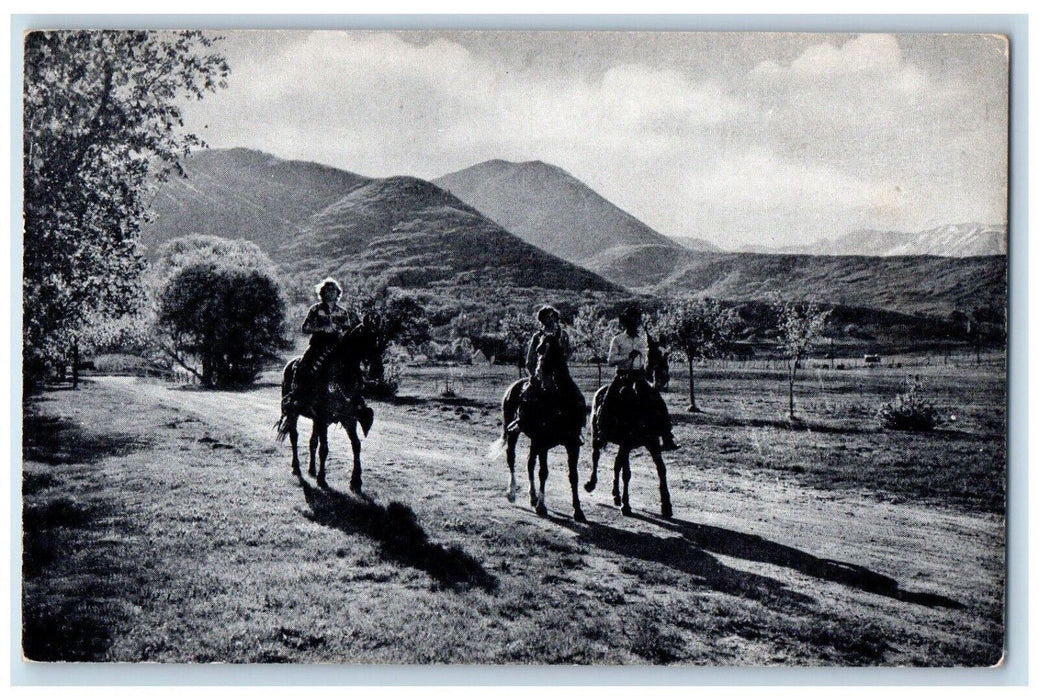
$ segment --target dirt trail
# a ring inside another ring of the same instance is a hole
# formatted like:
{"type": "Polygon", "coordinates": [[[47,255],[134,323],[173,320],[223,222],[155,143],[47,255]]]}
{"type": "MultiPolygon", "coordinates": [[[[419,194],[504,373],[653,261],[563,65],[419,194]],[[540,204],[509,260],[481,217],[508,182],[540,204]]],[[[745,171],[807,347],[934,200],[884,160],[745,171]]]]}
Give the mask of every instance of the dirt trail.
{"type": "MultiPolygon", "coordinates": [[[[681,451],[668,459],[676,521],[670,524],[655,518],[659,504],[655,472],[644,454],[633,458],[632,502],[637,517],[623,518],[609,497],[611,454],[605,455],[599,488],[593,495],[580,491],[591,529],[569,523],[570,507],[562,453],[552,453],[548,498],[551,518],[539,519],[525,505],[523,492],[515,505],[503,498],[507,475],[503,459],[492,464],[483,454],[497,435],[494,410],[479,408],[468,412],[465,420],[437,405],[379,404],[372,434],[363,441],[364,489],[375,501],[431,502],[462,520],[477,519],[510,529],[516,523],[592,545],[592,572],[625,562],[626,548],[599,534],[599,527],[654,543],[662,537],[682,537],[732,571],[754,580],[764,576],[851,619],[869,619],[942,644],[966,636],[987,637],[1001,602],[1003,530],[1002,518],[920,506],[886,503],[856,493],[814,490],[784,479],[768,480],[696,468],[696,455],[681,451]]],[[[206,392],[172,388],[165,384],[130,378],[98,377],[98,386],[125,395],[128,405],[155,403],[198,417],[197,428],[228,439],[273,444],[273,426],[279,416],[276,386],[245,392],[206,392]]],[[[332,429],[328,478],[332,487],[344,491],[349,477],[349,448],[344,430],[332,429]]],[[[272,455],[270,470],[289,476],[289,452],[287,444],[272,455]]],[[[895,658],[913,664],[914,650],[894,640],[895,658]]],[[[743,655],[759,660],[751,642],[741,641],[743,655]]],[[[304,462],[309,425],[302,420],[301,449],[304,462]]],[[[581,480],[587,477],[589,457],[582,453],[581,480]]],[[[298,491],[286,491],[287,498],[299,498],[298,491]]],[[[522,488],[526,475],[518,474],[522,488]]]]}

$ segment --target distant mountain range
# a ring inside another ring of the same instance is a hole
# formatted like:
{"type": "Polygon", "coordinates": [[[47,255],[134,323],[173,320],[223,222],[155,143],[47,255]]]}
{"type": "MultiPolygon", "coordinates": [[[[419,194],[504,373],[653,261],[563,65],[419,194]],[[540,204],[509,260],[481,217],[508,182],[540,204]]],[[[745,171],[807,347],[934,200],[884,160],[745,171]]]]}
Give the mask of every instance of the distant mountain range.
{"type": "Polygon", "coordinates": [[[1006,256],[977,256],[958,258],[934,256],[841,256],[703,252],[683,251],[678,255],[670,248],[647,247],[626,251],[617,250],[612,258],[601,260],[594,270],[609,279],[639,292],[664,295],[685,294],[738,301],[763,300],[774,290],[789,298],[882,309],[915,314],[946,315],[952,311],[982,305],[998,308],[1006,304],[1006,256]]]}
{"type": "Polygon", "coordinates": [[[670,239],[688,250],[714,252],[723,252],[722,248],[703,239],[695,237],[683,236],[669,236],[670,239]]]}
{"type": "Polygon", "coordinates": [[[490,160],[432,180],[435,184],[445,189],[527,242],[582,267],[592,267],[596,258],[613,248],[649,245],[683,249],[680,244],[661,234],[607,200],[562,168],[539,161],[515,163],[502,160],[490,160]]]}
{"type": "Polygon", "coordinates": [[[455,197],[426,181],[409,177],[375,179],[311,163],[283,160],[250,149],[205,150],[184,162],[187,178],[173,178],[162,186],[154,202],[155,219],[145,227],[141,238],[152,254],[165,241],[195,232],[254,241],[285,269],[305,277],[357,273],[403,287],[422,287],[432,283],[506,285],[578,291],[623,291],[598,276],[524,242],[455,197]]]}
{"type": "MultiPolygon", "coordinates": [[[[871,256],[725,252],[699,239],[671,239],[652,230],[562,170],[549,164],[489,161],[430,182],[411,177],[372,178],[312,163],[282,160],[250,149],[202,151],[184,163],[188,176],[164,183],[154,200],[155,220],[146,225],[141,235],[152,256],[164,241],[196,232],[254,241],[298,282],[333,274],[354,273],[438,295],[451,289],[478,305],[494,307],[503,300],[487,293],[504,288],[556,291],[527,293],[524,299],[580,299],[590,292],[618,299],[631,293],[699,295],[734,301],[763,300],[774,290],[790,297],[916,314],[943,314],[981,304],[998,307],[1006,300],[1006,255],[947,257],[890,252],[939,245],[965,256],[970,241],[1002,237],[1005,252],[1005,227],[950,226],[928,232],[930,244],[898,234],[864,232],[844,245],[885,251],[871,256]]],[[[838,249],[832,248],[813,246],[813,252],[838,249]]]]}
{"type": "Polygon", "coordinates": [[[771,248],[763,246],[746,246],[740,252],[821,255],[858,255],[881,256],[929,255],[952,257],[964,257],[994,255],[1005,255],[1007,251],[1007,229],[1005,225],[990,225],[974,223],[963,223],[946,225],[914,233],[870,230],[855,231],[830,239],[826,239],[809,244],[771,248]]]}

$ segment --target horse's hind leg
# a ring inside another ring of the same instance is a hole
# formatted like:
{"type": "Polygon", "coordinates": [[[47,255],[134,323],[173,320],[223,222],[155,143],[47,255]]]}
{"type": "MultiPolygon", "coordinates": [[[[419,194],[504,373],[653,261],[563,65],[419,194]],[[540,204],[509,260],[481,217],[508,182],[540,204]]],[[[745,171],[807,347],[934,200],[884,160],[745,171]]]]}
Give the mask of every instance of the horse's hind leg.
{"type": "Polygon", "coordinates": [[[516,483],[515,472],[516,447],[518,440],[518,433],[511,432],[506,435],[506,450],[507,462],[510,474],[508,487],[506,493],[506,497],[510,502],[514,502],[518,488],[516,483]]]}
{"type": "Polygon", "coordinates": [[[356,493],[360,493],[362,485],[360,452],[361,454],[361,442],[357,432],[357,424],[352,421],[346,423],[346,428],[352,449],[353,457],[353,469],[350,484],[350,489],[356,493]]]}
{"type": "Polygon", "coordinates": [[[319,422],[315,419],[313,422],[312,430],[309,441],[309,467],[308,472],[311,477],[317,476],[317,467],[316,463],[318,447],[320,442],[320,435],[319,422]]]}
{"type": "Polygon", "coordinates": [[[547,509],[545,505],[545,486],[548,474],[547,453],[547,449],[541,449],[538,454],[538,459],[540,464],[539,475],[539,493],[535,510],[539,515],[543,516],[547,514],[547,509]]]}
{"type": "Polygon", "coordinates": [[[533,444],[531,444],[529,453],[527,453],[527,476],[530,480],[530,505],[536,507],[538,503],[538,494],[537,489],[534,488],[534,465],[538,459],[538,454],[533,444]]]}
{"type": "Polygon", "coordinates": [[[579,444],[574,443],[567,445],[567,451],[569,475],[569,479],[571,487],[574,512],[574,520],[578,522],[587,522],[580,505],[578,484],[579,482],[578,463],[580,448],[579,444]]]}
{"type": "Polygon", "coordinates": [[[326,463],[329,450],[328,445],[328,424],[323,421],[319,423],[319,465],[317,477],[317,483],[322,486],[326,486],[326,463]]]}
{"type": "Polygon", "coordinates": [[[286,415],[286,431],[289,437],[292,451],[292,474],[296,476],[301,476],[301,467],[298,452],[298,416],[290,415],[286,415]]]}
{"type": "Polygon", "coordinates": [[[661,502],[661,512],[663,517],[667,519],[671,519],[673,512],[667,480],[666,466],[664,462],[659,448],[649,450],[657,469],[659,483],[661,502]]]}

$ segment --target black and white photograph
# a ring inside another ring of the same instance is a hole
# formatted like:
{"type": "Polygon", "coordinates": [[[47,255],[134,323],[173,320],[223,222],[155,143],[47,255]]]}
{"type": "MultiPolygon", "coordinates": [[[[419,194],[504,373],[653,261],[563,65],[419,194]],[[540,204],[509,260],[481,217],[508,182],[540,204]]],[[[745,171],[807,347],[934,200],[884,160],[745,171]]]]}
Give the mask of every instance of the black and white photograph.
{"type": "Polygon", "coordinates": [[[20,35],[21,201],[21,436],[19,548],[20,656],[26,662],[343,665],[994,668],[1005,660],[1007,623],[1009,118],[1011,39],[999,33],[377,29],[32,29],[20,35]]]}

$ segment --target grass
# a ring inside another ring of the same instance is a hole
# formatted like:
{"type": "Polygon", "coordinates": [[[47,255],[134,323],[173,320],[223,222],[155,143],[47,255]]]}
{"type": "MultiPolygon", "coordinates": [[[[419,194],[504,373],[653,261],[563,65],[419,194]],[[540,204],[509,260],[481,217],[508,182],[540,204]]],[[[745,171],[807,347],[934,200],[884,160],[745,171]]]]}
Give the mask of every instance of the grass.
{"type": "MultiPolygon", "coordinates": [[[[485,466],[473,456],[497,434],[497,395],[512,375],[508,367],[458,371],[458,398],[443,403],[433,393],[435,368],[407,376],[400,401],[377,405],[377,415],[447,436],[441,449],[457,456],[449,465],[369,452],[364,499],[334,488],[347,471],[338,461],[328,490],[289,478],[285,451],[180,411],[88,382],[81,391],[49,393],[26,410],[23,477],[23,648],[29,659],[44,660],[275,663],[562,663],[753,665],[988,665],[1002,654],[1002,551],[970,542],[948,545],[964,555],[961,577],[929,568],[954,564],[932,551],[845,548],[833,559],[824,545],[789,526],[757,527],[754,512],[808,519],[816,514],[752,502],[755,485],[776,483],[775,495],[815,488],[878,518],[888,503],[905,502],[943,519],[999,516],[1003,491],[1001,377],[980,372],[927,376],[936,404],[957,411],[957,430],[917,436],[881,431],[863,409],[891,396],[902,378],[894,371],[805,378],[797,398],[806,423],[795,431],[779,419],[785,400],[780,383],[767,374],[707,372],[697,385],[705,415],[680,415],[681,391],[668,394],[684,450],[669,458],[678,518],[669,523],[647,514],[624,520],[597,495],[584,500],[591,525],[572,522],[562,473],[554,456],[548,519],[504,502],[502,465],[485,466]],[[717,524],[710,503],[742,503],[747,520],[717,524]]],[[[654,512],[655,477],[637,456],[633,505],[654,512]]],[[[579,368],[582,387],[595,378],[593,368],[579,368]]]]}

